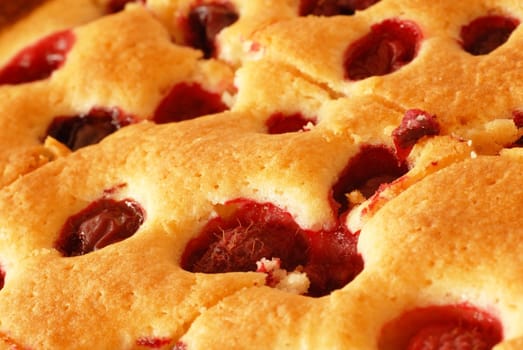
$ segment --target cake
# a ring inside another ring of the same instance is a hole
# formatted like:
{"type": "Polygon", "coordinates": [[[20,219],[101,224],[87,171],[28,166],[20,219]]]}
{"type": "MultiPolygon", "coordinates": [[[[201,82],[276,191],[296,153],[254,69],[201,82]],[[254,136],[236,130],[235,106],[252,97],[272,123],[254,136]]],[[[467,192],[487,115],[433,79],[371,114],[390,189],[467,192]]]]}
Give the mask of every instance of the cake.
{"type": "Polygon", "coordinates": [[[518,208],[523,199],[523,107],[522,32],[523,4],[508,0],[455,1],[385,0],[378,1],[250,0],[211,1],[203,0],[91,1],[50,0],[0,4],[0,170],[0,349],[244,349],[511,350],[523,347],[522,255],[523,215],[518,208]]]}

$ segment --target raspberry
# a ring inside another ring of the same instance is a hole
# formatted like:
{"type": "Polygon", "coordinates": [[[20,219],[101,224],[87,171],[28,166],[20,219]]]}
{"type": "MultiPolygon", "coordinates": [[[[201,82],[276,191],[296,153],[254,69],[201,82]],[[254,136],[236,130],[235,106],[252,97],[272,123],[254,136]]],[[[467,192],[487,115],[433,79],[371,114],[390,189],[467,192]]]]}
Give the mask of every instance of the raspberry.
{"type": "Polygon", "coordinates": [[[388,19],[371,27],[370,33],[350,45],[345,54],[344,62],[345,74],[346,78],[352,80],[360,80],[374,76],[380,76],[388,74],[395,71],[413,60],[417,53],[422,37],[421,31],[415,23],[410,21],[394,19],[388,19]]]}
{"type": "Polygon", "coordinates": [[[62,66],[65,61],[67,54],[72,47],[75,39],[74,34],[69,30],[53,33],[52,34],[25,48],[12,58],[0,71],[0,84],[20,84],[44,79],[49,77],[53,71],[62,66]]]}
{"type": "Polygon", "coordinates": [[[473,55],[484,55],[489,53],[506,42],[514,30],[519,24],[519,20],[513,18],[502,16],[485,16],[476,19],[461,29],[461,40],[463,49],[473,55]]]}
{"type": "Polygon", "coordinates": [[[129,199],[119,201],[103,198],[92,203],[83,210],[76,214],[68,218],[61,231],[59,238],[54,246],[65,256],[74,256],[83,255],[132,236],[138,229],[144,221],[145,213],[142,207],[134,201],[129,199]]]}

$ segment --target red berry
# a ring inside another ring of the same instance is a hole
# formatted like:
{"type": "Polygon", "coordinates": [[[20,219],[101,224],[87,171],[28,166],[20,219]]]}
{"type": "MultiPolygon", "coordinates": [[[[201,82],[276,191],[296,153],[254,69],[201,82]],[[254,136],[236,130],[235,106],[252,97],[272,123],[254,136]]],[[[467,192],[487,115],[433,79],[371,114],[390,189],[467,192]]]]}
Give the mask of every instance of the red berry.
{"type": "Polygon", "coordinates": [[[363,10],[380,1],[381,0],[302,0],[300,4],[300,8],[299,12],[300,16],[314,15],[321,16],[350,15],[353,15],[356,10],[363,10]]]}
{"type": "Polygon", "coordinates": [[[209,222],[198,236],[189,242],[182,257],[182,267],[190,272],[221,273],[239,271],[257,271],[257,262],[263,258],[270,259],[277,258],[281,263],[281,268],[291,272],[299,266],[306,272],[311,284],[308,294],[312,296],[322,296],[349,283],[363,268],[363,262],[356,249],[357,237],[349,232],[341,224],[336,230],[315,232],[303,230],[296,223],[290,214],[269,203],[258,203],[246,200],[236,200],[226,204],[233,211],[225,217],[219,217],[209,222]]]}
{"type": "Polygon", "coordinates": [[[143,337],[141,338],[140,338],[136,341],[136,345],[149,348],[161,348],[165,346],[170,344],[172,341],[172,339],[168,338],[143,337]]]}
{"type": "Polygon", "coordinates": [[[110,134],[121,128],[134,122],[134,118],[124,113],[118,108],[107,109],[99,108],[93,108],[88,114],[84,114],[77,116],[65,116],[55,117],[49,126],[46,134],[56,139],[74,151],[80,148],[97,143],[110,134]]]}
{"type": "Polygon", "coordinates": [[[421,31],[415,23],[410,21],[394,19],[388,19],[371,27],[370,33],[353,43],[347,50],[345,54],[344,65],[346,78],[352,80],[359,80],[374,76],[379,76],[388,74],[395,71],[413,60],[418,50],[422,36],[421,31]]]}
{"type": "Polygon", "coordinates": [[[410,350],[490,350],[502,340],[502,325],[498,320],[486,312],[468,304],[460,304],[456,305],[441,305],[415,309],[406,312],[383,327],[379,341],[379,348],[385,347],[410,350]]]}
{"type": "Polygon", "coordinates": [[[506,42],[514,30],[519,24],[519,20],[504,16],[496,16],[491,16],[481,17],[476,19],[461,29],[461,39],[464,50],[474,55],[483,55],[489,53],[506,42]]]}
{"type": "Polygon", "coordinates": [[[107,9],[109,13],[115,13],[123,10],[127,4],[127,3],[136,2],[140,2],[145,3],[145,0],[110,0],[107,6],[107,9]]]}
{"type": "Polygon", "coordinates": [[[234,8],[228,3],[212,3],[195,6],[191,10],[186,21],[186,33],[185,35],[187,44],[195,48],[202,50],[206,59],[216,55],[216,50],[215,39],[221,30],[237,21],[239,17],[234,8]]]}
{"type": "Polygon", "coordinates": [[[65,256],[74,256],[83,255],[106,246],[125,239],[133,235],[138,229],[144,221],[145,213],[142,207],[134,201],[129,199],[118,201],[112,199],[102,198],[92,203],[83,210],[76,214],[68,218],[62,229],[58,240],[55,245],[58,250],[65,256]]]}
{"type": "Polygon", "coordinates": [[[72,47],[75,39],[74,35],[70,30],[66,30],[52,34],[27,47],[21,51],[8,62],[0,71],[0,84],[18,84],[30,82],[48,78],[52,72],[62,66],[65,61],[67,53],[72,47]]]}
{"type": "Polygon", "coordinates": [[[392,133],[393,140],[396,150],[396,154],[400,160],[405,160],[412,148],[417,142],[420,139],[425,136],[431,136],[438,135],[440,131],[440,127],[435,116],[421,110],[416,109],[412,109],[406,111],[400,125],[392,133]]]}
{"type": "Polygon", "coordinates": [[[361,148],[358,154],[352,157],[346,167],[340,175],[338,180],[332,189],[333,198],[339,208],[340,213],[346,211],[349,207],[346,195],[355,190],[358,190],[367,198],[371,197],[378,189],[380,185],[391,182],[405,174],[408,170],[407,164],[399,162],[391,150],[383,146],[376,146],[366,145],[361,148]]]}
{"type": "Polygon", "coordinates": [[[276,113],[267,118],[266,124],[269,134],[280,134],[292,132],[304,131],[309,123],[315,124],[317,122],[314,120],[308,119],[304,117],[301,113],[286,115],[282,113],[276,113]]]}
{"type": "Polygon", "coordinates": [[[411,340],[407,349],[408,350],[490,350],[491,348],[483,338],[478,329],[467,329],[458,325],[435,325],[424,328],[415,335],[411,340]]]}
{"type": "Polygon", "coordinates": [[[228,107],[223,103],[219,94],[209,92],[203,89],[199,84],[179,83],[173,87],[169,93],[160,103],[154,113],[153,120],[159,124],[182,121],[195,118],[201,116],[225,111],[228,107]]]}

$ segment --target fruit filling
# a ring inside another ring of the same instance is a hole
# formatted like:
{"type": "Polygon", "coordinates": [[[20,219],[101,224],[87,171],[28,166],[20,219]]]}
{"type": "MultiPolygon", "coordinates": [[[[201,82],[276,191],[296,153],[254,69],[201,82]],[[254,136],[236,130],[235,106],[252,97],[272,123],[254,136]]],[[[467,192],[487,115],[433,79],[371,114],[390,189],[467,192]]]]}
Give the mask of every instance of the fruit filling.
{"type": "Polygon", "coordinates": [[[302,0],[300,4],[300,8],[299,12],[300,16],[314,15],[319,16],[351,15],[352,15],[358,10],[363,10],[380,1],[381,0],[302,0]]]}
{"type": "Polygon", "coordinates": [[[73,32],[69,30],[65,30],[50,35],[27,47],[22,50],[11,59],[0,71],[0,84],[18,84],[36,81],[47,78],[52,74],[52,72],[60,67],[64,64],[67,54],[74,44],[75,38],[73,32]]]}
{"type": "Polygon", "coordinates": [[[346,79],[353,80],[361,80],[369,77],[386,75],[395,71],[413,60],[418,51],[422,37],[421,31],[415,23],[410,21],[394,19],[388,19],[371,27],[370,33],[350,45],[346,51],[344,61],[345,75],[346,79]]]}
{"type": "Polygon", "coordinates": [[[215,40],[220,31],[236,22],[240,18],[238,14],[230,3],[215,3],[203,4],[195,6],[191,9],[187,17],[183,22],[183,27],[185,27],[185,41],[190,46],[203,51],[205,58],[210,58],[216,56],[217,49],[215,40]]]}
{"type": "Polygon", "coordinates": [[[143,338],[140,338],[136,341],[136,345],[143,347],[156,349],[161,348],[162,348],[168,345],[172,342],[172,338],[168,338],[146,337],[141,337],[143,338]]]}
{"type": "Polygon", "coordinates": [[[418,350],[490,350],[502,340],[502,327],[500,322],[488,313],[468,304],[433,306],[408,311],[395,320],[389,323],[383,328],[379,341],[379,349],[418,350]]]}
{"type": "Polygon", "coordinates": [[[257,271],[267,273],[267,284],[274,287],[282,279],[272,280],[275,271],[281,276],[281,268],[294,276],[298,276],[300,281],[305,281],[295,273],[306,274],[310,283],[307,294],[311,296],[322,296],[349,283],[363,268],[363,260],[356,252],[357,235],[351,234],[341,224],[336,230],[325,232],[314,232],[301,229],[289,213],[269,203],[259,203],[243,199],[238,199],[228,203],[220,209],[220,215],[208,223],[197,237],[189,242],[182,257],[182,266],[185,270],[193,272],[214,273],[257,271]]]}
{"type": "Polygon", "coordinates": [[[405,160],[408,156],[414,145],[424,136],[434,136],[440,134],[440,126],[436,119],[436,117],[424,111],[417,109],[411,109],[406,111],[399,127],[393,130],[392,135],[393,140],[396,150],[397,157],[401,160],[405,160]]]}
{"type": "Polygon", "coordinates": [[[461,42],[463,49],[473,55],[484,55],[491,52],[506,42],[514,30],[519,24],[519,20],[511,17],[493,15],[478,18],[467,25],[462,27],[461,32],[461,42]]]}
{"type": "Polygon", "coordinates": [[[380,187],[397,179],[405,174],[408,170],[407,164],[399,161],[392,151],[384,146],[364,145],[355,156],[350,159],[348,164],[342,172],[338,180],[332,189],[332,196],[339,213],[342,213],[350,209],[352,204],[357,204],[372,196],[380,187]]]}
{"type": "Polygon", "coordinates": [[[5,278],[6,274],[3,268],[0,267],[0,290],[3,289],[5,282],[5,278]]]}
{"type": "Polygon", "coordinates": [[[316,120],[312,119],[308,119],[304,117],[301,113],[297,113],[288,115],[281,113],[275,113],[268,118],[266,122],[267,129],[270,134],[280,134],[292,132],[305,131],[309,129],[309,126],[312,126],[316,124],[316,120]]]}
{"type": "Polygon", "coordinates": [[[81,211],[68,218],[61,230],[59,237],[55,244],[55,248],[67,257],[83,255],[102,248],[130,237],[135,233],[144,221],[145,217],[145,213],[142,207],[136,202],[130,199],[118,201],[107,198],[102,198],[93,202],[81,211]]]}
{"type": "Polygon", "coordinates": [[[228,109],[227,105],[222,102],[221,95],[204,90],[199,84],[193,83],[179,83],[173,87],[166,97],[161,101],[154,113],[153,120],[159,124],[182,121],[192,119],[200,116],[222,112],[228,109]]]}
{"type": "Polygon", "coordinates": [[[63,116],[55,117],[47,129],[46,135],[51,136],[65,145],[73,151],[83,147],[97,143],[110,134],[123,127],[135,122],[134,118],[124,113],[118,108],[107,109],[99,108],[94,108],[86,114],[75,116],[63,116]]]}
{"type": "Polygon", "coordinates": [[[134,2],[141,3],[145,3],[145,0],[110,0],[108,4],[107,3],[107,8],[109,13],[116,13],[122,11],[128,3],[134,2]]]}

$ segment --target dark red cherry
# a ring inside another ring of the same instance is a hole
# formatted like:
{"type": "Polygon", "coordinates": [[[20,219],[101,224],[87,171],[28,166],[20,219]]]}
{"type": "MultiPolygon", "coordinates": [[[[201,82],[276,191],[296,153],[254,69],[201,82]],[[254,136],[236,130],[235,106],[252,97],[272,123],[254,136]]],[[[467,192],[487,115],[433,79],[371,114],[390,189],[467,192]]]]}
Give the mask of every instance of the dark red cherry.
{"type": "Polygon", "coordinates": [[[116,13],[122,11],[128,3],[133,3],[131,2],[140,3],[144,3],[147,1],[143,0],[110,0],[108,4],[107,5],[107,9],[108,13],[116,13]]]}
{"type": "Polygon", "coordinates": [[[22,1],[0,1],[0,27],[5,25],[9,23],[13,23],[20,18],[21,18],[29,13],[35,8],[43,3],[46,0],[26,0],[22,1]]]}
{"type": "Polygon", "coordinates": [[[350,45],[345,53],[344,64],[346,78],[352,80],[361,80],[369,77],[385,75],[395,71],[413,60],[416,55],[419,48],[422,37],[422,32],[414,22],[405,20],[393,19],[388,19],[371,27],[371,31],[365,36],[350,45]]]}
{"type": "Polygon", "coordinates": [[[358,10],[363,10],[380,1],[381,0],[301,0],[299,12],[300,16],[314,15],[319,16],[351,15],[352,15],[358,10]]]}
{"type": "Polygon", "coordinates": [[[357,154],[350,159],[346,167],[340,175],[338,180],[332,189],[332,195],[340,213],[345,212],[350,206],[346,195],[355,190],[359,190],[365,198],[369,198],[378,190],[381,185],[389,183],[404,175],[408,170],[407,164],[399,161],[392,151],[384,146],[364,145],[357,154]]]}
{"type": "Polygon", "coordinates": [[[411,109],[406,111],[401,123],[392,133],[393,140],[396,150],[397,157],[402,161],[406,159],[412,148],[422,137],[438,135],[440,132],[440,127],[435,116],[418,109],[411,109]]]}
{"type": "Polygon", "coordinates": [[[187,344],[181,341],[178,341],[175,345],[173,349],[174,350],[186,350],[188,349],[187,344]]]}
{"type": "Polygon", "coordinates": [[[139,338],[136,342],[136,345],[143,347],[156,349],[158,348],[162,348],[168,345],[172,342],[172,338],[168,338],[146,337],[141,337],[143,338],[139,338]]]}
{"type": "Polygon", "coordinates": [[[507,41],[511,34],[519,24],[519,20],[517,19],[505,16],[497,16],[493,15],[478,18],[473,21],[461,29],[461,40],[464,50],[473,55],[484,55],[490,53],[498,47],[502,45],[507,41]]]}
{"type": "Polygon", "coordinates": [[[230,3],[220,3],[216,2],[214,3],[204,4],[195,6],[191,9],[187,18],[185,34],[187,44],[195,48],[202,50],[206,59],[216,55],[216,46],[215,40],[220,31],[234,23],[238,20],[239,15],[230,3]]]}
{"type": "Polygon", "coordinates": [[[107,109],[99,108],[93,108],[89,113],[76,116],[65,116],[55,117],[49,126],[46,134],[56,139],[68,147],[72,150],[76,150],[83,147],[97,143],[110,134],[121,128],[134,122],[134,118],[124,113],[118,108],[107,109]]]}
{"type": "Polygon", "coordinates": [[[144,221],[145,213],[142,207],[135,201],[128,199],[117,201],[106,198],[102,198],[92,203],[81,211],[68,218],[61,230],[59,237],[55,244],[56,249],[60,251],[64,256],[77,256],[86,254],[93,251],[101,249],[108,245],[121,241],[133,235],[138,229],[144,221]]]}
{"type": "Polygon", "coordinates": [[[0,84],[18,84],[30,82],[48,78],[53,72],[64,64],[67,54],[74,44],[75,37],[72,31],[68,30],[52,34],[25,48],[12,58],[0,71],[0,84]]]}
{"type": "Polygon", "coordinates": [[[229,217],[219,217],[211,221],[203,230],[199,237],[189,243],[182,261],[182,268],[194,272],[214,273],[240,271],[255,271],[257,267],[255,263],[263,258],[280,258],[283,268],[294,269],[296,266],[306,264],[307,243],[305,234],[294,221],[290,214],[269,203],[262,204],[248,201],[240,201],[229,205],[236,211],[229,217]]]}
{"type": "Polygon", "coordinates": [[[5,282],[5,278],[6,274],[4,269],[1,266],[0,268],[0,290],[3,289],[5,282]]]}
{"type": "Polygon", "coordinates": [[[349,232],[340,225],[335,230],[314,232],[301,229],[296,223],[290,214],[269,203],[258,203],[246,200],[235,200],[227,204],[227,214],[216,218],[208,223],[197,237],[190,241],[185,250],[182,259],[182,267],[190,272],[221,273],[239,271],[257,271],[256,263],[263,258],[270,259],[276,258],[280,260],[282,268],[291,271],[300,266],[308,275],[311,285],[308,294],[312,296],[322,296],[349,283],[363,268],[363,261],[356,251],[357,236],[349,232]]]}
{"type": "Polygon", "coordinates": [[[280,134],[292,132],[304,131],[309,123],[316,124],[316,121],[313,119],[308,119],[304,117],[301,113],[297,113],[288,115],[281,113],[273,114],[267,119],[266,124],[269,134],[280,134]]]}
{"type": "Polygon", "coordinates": [[[219,113],[228,109],[227,105],[224,104],[219,94],[214,93],[204,90],[199,84],[193,83],[179,83],[173,87],[167,96],[162,100],[154,113],[153,120],[159,124],[186,120],[209,114],[219,113]]]}
{"type": "Polygon", "coordinates": [[[503,339],[501,322],[485,311],[467,304],[453,305],[431,306],[412,310],[405,313],[398,318],[388,323],[382,330],[379,342],[379,349],[390,348],[412,350],[490,350],[503,339]]]}

